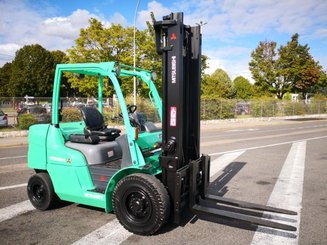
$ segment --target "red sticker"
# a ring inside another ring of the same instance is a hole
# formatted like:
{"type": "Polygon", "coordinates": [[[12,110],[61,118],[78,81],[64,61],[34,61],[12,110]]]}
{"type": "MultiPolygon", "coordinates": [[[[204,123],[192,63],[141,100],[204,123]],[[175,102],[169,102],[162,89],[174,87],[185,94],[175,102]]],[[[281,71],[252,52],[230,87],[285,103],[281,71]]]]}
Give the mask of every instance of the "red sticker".
{"type": "Polygon", "coordinates": [[[177,119],[176,121],[177,115],[177,107],[173,106],[171,107],[170,108],[170,126],[175,127],[177,124],[177,119]]]}

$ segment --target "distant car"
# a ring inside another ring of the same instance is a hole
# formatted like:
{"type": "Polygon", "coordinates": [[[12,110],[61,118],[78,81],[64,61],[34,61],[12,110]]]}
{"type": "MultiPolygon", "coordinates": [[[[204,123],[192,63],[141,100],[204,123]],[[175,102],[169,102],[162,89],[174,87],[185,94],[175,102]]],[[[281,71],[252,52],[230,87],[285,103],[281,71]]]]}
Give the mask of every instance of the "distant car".
{"type": "Polygon", "coordinates": [[[48,123],[51,121],[51,117],[50,114],[47,113],[47,109],[45,107],[38,105],[29,105],[31,106],[26,106],[21,109],[18,113],[18,118],[17,116],[18,123],[19,125],[19,117],[24,114],[32,114],[35,119],[36,117],[37,123],[48,123]]]}
{"type": "Polygon", "coordinates": [[[0,109],[0,127],[7,127],[8,125],[8,118],[7,114],[6,114],[2,111],[0,109]]]}
{"type": "Polygon", "coordinates": [[[246,102],[240,102],[236,104],[235,109],[235,113],[238,115],[248,115],[250,112],[250,103],[246,102]]]}
{"type": "Polygon", "coordinates": [[[52,108],[52,103],[47,103],[42,106],[45,108],[46,108],[47,112],[50,113],[52,108]]]}

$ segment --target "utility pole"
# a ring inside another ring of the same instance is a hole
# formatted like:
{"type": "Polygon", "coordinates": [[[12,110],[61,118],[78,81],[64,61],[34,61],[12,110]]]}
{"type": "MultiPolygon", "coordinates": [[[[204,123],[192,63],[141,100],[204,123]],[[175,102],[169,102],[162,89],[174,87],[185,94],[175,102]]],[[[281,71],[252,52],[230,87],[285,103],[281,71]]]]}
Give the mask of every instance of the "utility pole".
{"type": "MultiPolygon", "coordinates": [[[[134,15],[134,28],[133,45],[133,63],[134,71],[135,73],[136,61],[136,18],[137,12],[140,2],[140,0],[138,0],[137,3],[134,15]]],[[[136,100],[137,92],[136,94],[137,87],[136,82],[136,78],[134,75],[133,79],[134,83],[133,81],[134,88],[133,93],[134,101],[134,105],[136,105],[136,100]]]]}

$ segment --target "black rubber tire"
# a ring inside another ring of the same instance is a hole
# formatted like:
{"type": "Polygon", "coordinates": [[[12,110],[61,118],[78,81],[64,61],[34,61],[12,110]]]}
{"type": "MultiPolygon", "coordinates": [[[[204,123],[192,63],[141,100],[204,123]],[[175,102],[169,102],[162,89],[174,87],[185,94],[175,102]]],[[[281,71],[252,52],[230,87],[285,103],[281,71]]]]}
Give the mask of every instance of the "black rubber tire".
{"type": "Polygon", "coordinates": [[[164,186],[156,177],[146,174],[139,173],[137,174],[128,175],[118,182],[112,196],[113,209],[120,223],[130,232],[141,235],[151,235],[158,231],[168,219],[170,214],[170,202],[168,193],[164,186]]]}
{"type": "Polygon", "coordinates": [[[55,194],[52,182],[48,174],[43,172],[42,173],[38,173],[31,176],[28,182],[27,188],[27,192],[29,199],[34,207],[37,209],[42,210],[46,210],[50,209],[56,205],[58,199],[56,194],[55,194]]]}

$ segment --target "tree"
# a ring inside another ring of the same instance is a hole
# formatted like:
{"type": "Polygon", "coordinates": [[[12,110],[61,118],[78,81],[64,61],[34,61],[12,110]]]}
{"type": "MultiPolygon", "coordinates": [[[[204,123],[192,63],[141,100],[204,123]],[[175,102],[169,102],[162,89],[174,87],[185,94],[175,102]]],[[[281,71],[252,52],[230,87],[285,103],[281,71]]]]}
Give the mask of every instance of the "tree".
{"type": "Polygon", "coordinates": [[[327,75],[326,71],[321,71],[320,76],[318,83],[315,84],[313,90],[317,95],[321,95],[322,96],[327,97],[327,75]]]}
{"type": "Polygon", "coordinates": [[[307,95],[318,82],[321,74],[321,68],[318,63],[313,58],[310,54],[308,45],[300,45],[298,41],[299,36],[298,34],[294,34],[289,42],[284,46],[280,46],[277,54],[275,50],[276,46],[276,42],[260,42],[257,48],[251,54],[252,59],[249,64],[249,67],[256,85],[261,91],[268,91],[277,96],[277,98],[282,99],[285,93],[293,91],[293,92],[302,93],[303,97],[306,97],[307,95]]]}
{"type": "MultiPolygon", "coordinates": [[[[71,88],[71,84],[68,82],[68,78],[65,76],[63,76],[61,80],[60,93],[63,96],[68,96],[66,97],[78,95],[78,93],[75,88],[71,88]]],[[[59,50],[54,50],[56,51],[51,51],[51,55],[53,56],[54,62],[53,74],[55,74],[56,65],[59,64],[63,64],[68,62],[68,58],[65,53],[59,50]]]]}
{"type": "Polygon", "coordinates": [[[251,54],[252,59],[249,64],[249,68],[252,73],[252,76],[255,81],[255,86],[259,88],[259,90],[264,91],[268,91],[269,93],[276,94],[277,97],[281,99],[286,92],[290,90],[290,85],[286,83],[284,79],[278,75],[278,72],[276,66],[277,55],[275,50],[276,46],[276,42],[270,41],[263,41],[265,42],[260,42],[258,46],[251,54]]]}
{"type": "Polygon", "coordinates": [[[306,98],[308,94],[312,89],[315,84],[319,82],[319,80],[321,73],[321,68],[317,62],[313,58],[310,54],[308,44],[300,45],[298,41],[299,36],[297,33],[292,36],[291,41],[288,42],[286,46],[281,46],[279,49],[279,58],[277,62],[277,65],[280,75],[284,78],[286,82],[292,86],[293,92],[302,93],[303,97],[306,98]]]}
{"type": "Polygon", "coordinates": [[[12,63],[12,70],[10,80],[10,87],[9,91],[12,96],[20,96],[31,95],[39,97],[51,96],[53,83],[53,77],[54,59],[50,52],[37,43],[33,45],[27,45],[17,51],[15,58],[12,63]]]}
{"type": "Polygon", "coordinates": [[[7,63],[3,65],[4,66],[0,68],[0,97],[4,97],[13,96],[13,95],[10,91],[10,79],[12,67],[12,65],[11,63],[7,63]]]}
{"type": "MultiPolygon", "coordinates": [[[[69,62],[75,63],[86,62],[98,62],[115,61],[124,64],[133,65],[133,28],[129,27],[125,28],[118,24],[118,25],[113,24],[106,28],[99,20],[92,18],[89,22],[89,27],[80,30],[80,36],[75,41],[76,45],[69,49],[68,52],[69,62]]],[[[89,96],[96,95],[97,87],[97,80],[87,76],[83,79],[79,79],[74,76],[69,76],[69,81],[73,88],[78,88],[81,93],[89,96]]],[[[141,66],[147,56],[151,61],[152,54],[147,48],[146,42],[149,41],[146,31],[141,31],[137,30],[136,34],[137,66],[141,66]],[[148,52],[144,52],[145,48],[148,52]]],[[[121,79],[123,80],[121,87],[124,93],[129,94],[133,92],[132,80],[121,79]]],[[[104,87],[104,94],[108,96],[113,94],[113,87],[107,82],[104,87]]],[[[149,62],[145,66],[150,67],[149,62]]]]}
{"type": "Polygon", "coordinates": [[[253,85],[245,78],[241,76],[239,76],[234,79],[233,84],[236,94],[235,98],[236,97],[238,99],[249,99],[253,96],[254,92],[253,85]]]}
{"type": "MultiPolygon", "coordinates": [[[[132,66],[133,64],[133,28],[129,27],[125,28],[120,25],[113,24],[109,27],[104,27],[102,23],[98,20],[93,18],[89,22],[89,26],[85,29],[81,29],[80,35],[75,41],[75,46],[68,50],[68,54],[69,62],[75,63],[80,62],[94,62],[115,61],[132,66]]],[[[148,28],[142,31],[136,29],[136,66],[148,70],[157,72],[157,78],[154,82],[159,93],[162,94],[162,66],[161,57],[156,52],[154,23],[156,21],[153,12],[150,13],[151,20],[146,22],[148,28]]],[[[75,76],[69,75],[69,82],[73,88],[77,89],[83,94],[89,96],[94,95],[97,90],[97,81],[93,78],[87,76],[83,79],[80,79],[75,76]]],[[[133,91],[132,79],[128,78],[122,78],[121,87],[125,95],[131,94],[133,91]]],[[[142,97],[147,97],[149,90],[144,84],[138,90],[138,94],[142,97]]],[[[111,96],[114,91],[111,85],[107,83],[104,89],[104,95],[111,96]]],[[[201,57],[203,71],[207,66],[207,55],[201,57]]]]}
{"type": "Polygon", "coordinates": [[[223,98],[231,98],[234,96],[235,92],[232,85],[232,82],[228,75],[225,71],[221,69],[217,69],[212,75],[205,77],[202,87],[202,94],[204,98],[212,99],[223,98]]]}

